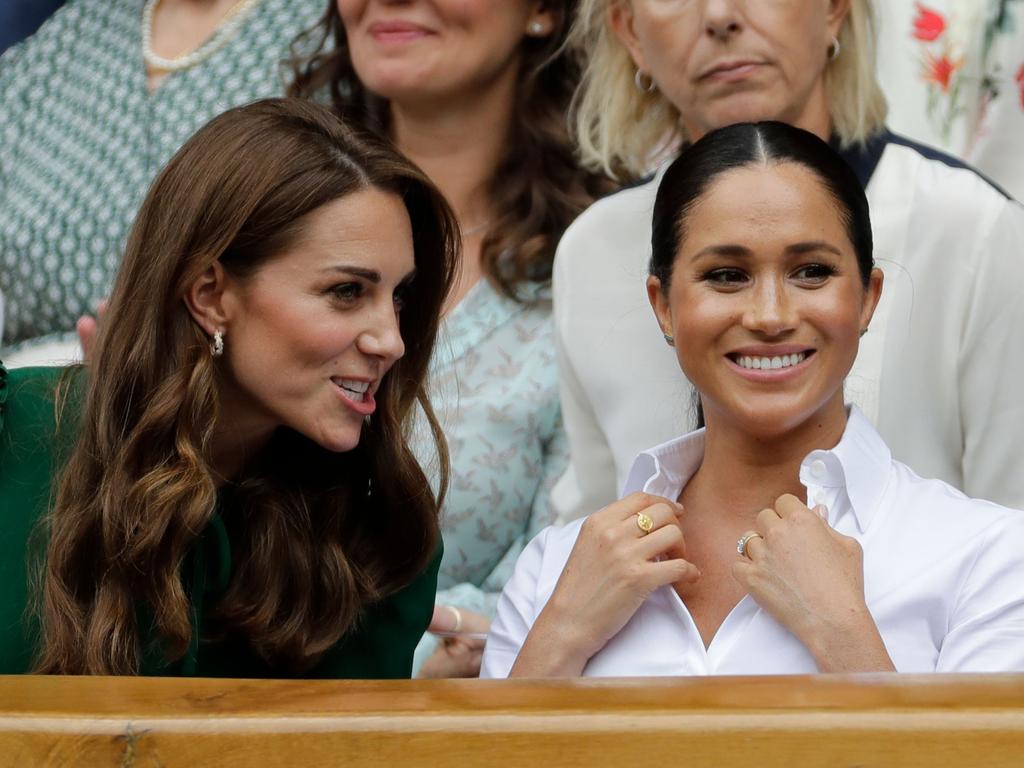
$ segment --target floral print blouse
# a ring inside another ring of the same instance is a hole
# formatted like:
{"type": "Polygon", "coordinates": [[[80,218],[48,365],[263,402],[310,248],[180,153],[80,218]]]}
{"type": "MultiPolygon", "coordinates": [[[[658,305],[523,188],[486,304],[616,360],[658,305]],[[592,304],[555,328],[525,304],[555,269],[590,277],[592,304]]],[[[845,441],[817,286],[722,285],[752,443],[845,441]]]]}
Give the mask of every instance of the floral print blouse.
{"type": "MultiPolygon", "coordinates": [[[[492,617],[499,596],[526,542],[554,520],[548,501],[550,489],[568,464],[568,445],[562,426],[550,301],[544,290],[534,286],[529,293],[532,303],[521,304],[502,296],[483,278],[446,317],[432,363],[430,398],[449,443],[452,475],[441,519],[445,549],[439,577],[437,604],[458,606],[492,617]]],[[[430,474],[437,460],[422,419],[416,430],[416,453],[430,474]]],[[[417,649],[416,670],[437,644],[428,634],[417,649]]]]}
{"type": "Polygon", "coordinates": [[[944,150],[972,164],[1018,199],[1024,199],[1024,8],[1024,0],[873,0],[879,19],[879,79],[889,101],[890,113],[886,124],[895,131],[944,150]]]}

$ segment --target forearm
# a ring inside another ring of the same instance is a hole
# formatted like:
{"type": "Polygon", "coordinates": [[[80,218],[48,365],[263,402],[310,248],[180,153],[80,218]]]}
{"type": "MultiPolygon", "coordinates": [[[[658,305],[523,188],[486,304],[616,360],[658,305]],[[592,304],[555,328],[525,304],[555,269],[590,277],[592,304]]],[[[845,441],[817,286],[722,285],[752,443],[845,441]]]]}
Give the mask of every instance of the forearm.
{"type": "Polygon", "coordinates": [[[863,607],[837,620],[818,622],[805,633],[804,643],[815,660],[820,673],[893,672],[897,671],[890,657],[873,618],[867,608],[863,607]]]}
{"type": "Polygon", "coordinates": [[[579,677],[593,653],[586,646],[582,637],[575,631],[573,622],[560,618],[558,609],[550,604],[541,613],[522,646],[509,673],[509,677],[531,678],[558,677],[579,677]]]}

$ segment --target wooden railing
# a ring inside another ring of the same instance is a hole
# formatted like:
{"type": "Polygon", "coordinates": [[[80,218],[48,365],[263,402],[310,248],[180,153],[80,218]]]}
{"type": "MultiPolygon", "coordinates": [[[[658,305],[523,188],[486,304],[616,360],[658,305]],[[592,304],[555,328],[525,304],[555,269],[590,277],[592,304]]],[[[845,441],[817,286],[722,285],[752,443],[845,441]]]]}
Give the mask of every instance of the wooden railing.
{"type": "Polygon", "coordinates": [[[111,678],[0,677],[0,766],[95,766],[115,768],[233,767],[424,766],[548,768],[552,766],[655,768],[803,768],[853,766],[952,768],[1021,768],[1024,764],[1024,676],[834,677],[794,677],[543,681],[465,681],[409,682],[196,680],[111,678]]]}

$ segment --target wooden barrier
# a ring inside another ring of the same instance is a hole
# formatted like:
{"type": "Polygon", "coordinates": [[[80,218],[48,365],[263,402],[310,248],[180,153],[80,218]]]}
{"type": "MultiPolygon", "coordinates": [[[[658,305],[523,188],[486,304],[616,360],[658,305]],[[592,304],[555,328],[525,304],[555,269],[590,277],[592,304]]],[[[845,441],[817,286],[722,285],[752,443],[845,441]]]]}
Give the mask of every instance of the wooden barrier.
{"type": "Polygon", "coordinates": [[[655,768],[795,768],[836,767],[1021,768],[1024,764],[1024,676],[860,676],[532,681],[272,681],[106,678],[0,677],[0,766],[94,766],[120,768],[327,766],[430,766],[546,768],[556,766],[655,768]]]}

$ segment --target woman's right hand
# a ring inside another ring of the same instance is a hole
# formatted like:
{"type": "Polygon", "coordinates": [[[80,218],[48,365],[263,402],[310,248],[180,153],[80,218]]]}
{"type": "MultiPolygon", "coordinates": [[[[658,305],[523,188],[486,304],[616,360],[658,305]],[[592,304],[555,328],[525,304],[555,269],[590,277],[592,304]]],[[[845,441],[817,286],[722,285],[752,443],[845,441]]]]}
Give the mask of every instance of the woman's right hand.
{"type": "Polygon", "coordinates": [[[679,520],[684,508],[675,502],[658,496],[638,492],[608,506],[590,516],[583,524],[575,544],[552,595],[530,632],[511,671],[509,676],[578,676],[589,660],[623,627],[652,592],[659,587],[678,582],[693,582],[700,578],[699,569],[685,559],[685,544],[679,520]],[[649,516],[654,523],[649,533],[643,531],[638,522],[640,514],[649,516]]]}

